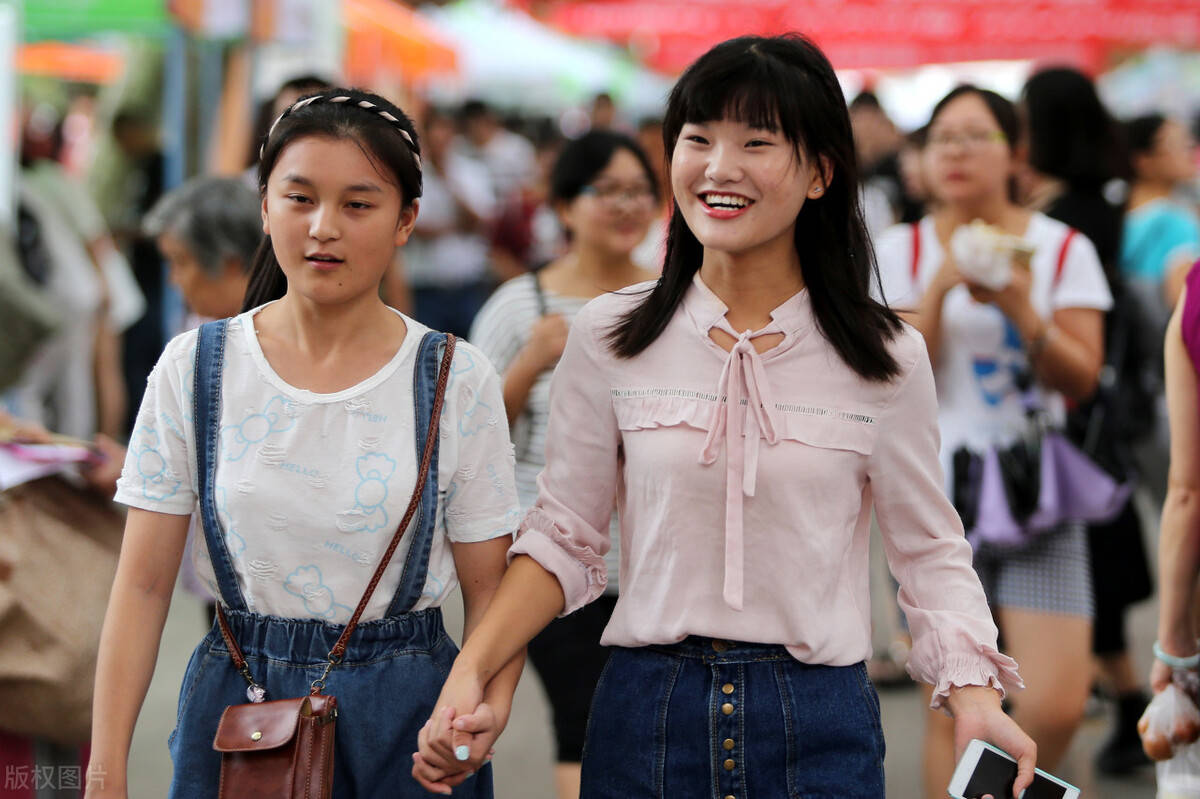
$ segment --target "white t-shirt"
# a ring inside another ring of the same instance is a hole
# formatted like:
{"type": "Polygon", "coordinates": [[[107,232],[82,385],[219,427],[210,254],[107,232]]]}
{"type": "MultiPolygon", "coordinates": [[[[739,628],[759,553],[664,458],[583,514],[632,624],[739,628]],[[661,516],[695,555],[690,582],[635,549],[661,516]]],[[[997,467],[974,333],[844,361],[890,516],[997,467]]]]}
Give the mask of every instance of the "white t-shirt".
{"type": "MultiPolygon", "coordinates": [[[[993,445],[1009,444],[1026,428],[1021,392],[1015,379],[1029,368],[1025,349],[1017,330],[996,306],[975,302],[963,284],[947,293],[942,310],[941,335],[935,373],[938,398],[942,464],[949,481],[952,453],[962,445],[980,452],[993,445]]],[[[1060,276],[1055,280],[1058,260],[1070,228],[1040,213],[1034,213],[1023,239],[1033,246],[1031,304],[1043,319],[1062,308],[1088,308],[1108,311],[1113,300],[1093,244],[1082,234],[1072,236],[1060,276]]],[[[914,308],[942,265],[944,255],[931,217],[923,218],[919,223],[920,251],[915,280],[913,274],[913,225],[895,225],[878,238],[876,248],[884,297],[891,307],[902,310],[914,308]]],[[[1063,395],[1037,386],[1035,390],[1054,424],[1066,421],[1063,395]]]]}
{"type": "Polygon", "coordinates": [[[446,287],[451,288],[483,280],[488,274],[490,266],[490,242],[479,232],[450,230],[458,219],[456,196],[478,216],[486,220],[495,217],[497,206],[491,180],[484,165],[452,152],[447,156],[444,174],[440,174],[429,164],[423,174],[423,190],[414,235],[402,251],[410,284],[413,288],[446,287]],[[427,235],[430,230],[441,231],[433,235],[427,235]]]}
{"type": "MultiPolygon", "coordinates": [[[[507,281],[495,291],[476,316],[471,331],[471,338],[490,359],[497,371],[503,376],[529,341],[532,329],[540,318],[534,275],[526,274],[507,281]]],[[[511,427],[516,455],[516,476],[519,499],[524,510],[532,507],[538,497],[537,477],[545,467],[545,443],[550,411],[550,385],[554,369],[549,369],[540,374],[529,391],[525,409],[511,427]]],[[[543,290],[547,313],[561,315],[569,325],[588,300],[543,290]]],[[[617,594],[619,579],[619,527],[615,511],[610,528],[612,546],[605,555],[608,577],[606,593],[617,594]]]]}
{"type": "MultiPolygon", "coordinates": [[[[251,321],[258,309],[230,319],[225,350],[215,501],[237,579],[250,610],[267,615],[345,623],[359,601],[410,500],[418,470],[413,401],[413,373],[419,342],[429,328],[405,316],[408,334],[392,360],[367,380],[335,394],[319,394],[293,387],[282,380],[265,360],[251,321]]],[[[439,506],[424,592],[415,609],[439,606],[458,583],[449,542],[478,542],[513,533],[520,519],[510,445],[498,376],[484,354],[462,341],[455,353],[441,421],[438,470],[439,506]]],[[[150,376],[115,499],[128,506],[183,516],[198,511],[192,404],[196,330],[173,338],[150,376]]],[[[394,596],[413,532],[407,531],[362,619],[381,619],[394,596]]],[[[202,535],[192,550],[197,574],[217,596],[213,567],[202,535]]]]}

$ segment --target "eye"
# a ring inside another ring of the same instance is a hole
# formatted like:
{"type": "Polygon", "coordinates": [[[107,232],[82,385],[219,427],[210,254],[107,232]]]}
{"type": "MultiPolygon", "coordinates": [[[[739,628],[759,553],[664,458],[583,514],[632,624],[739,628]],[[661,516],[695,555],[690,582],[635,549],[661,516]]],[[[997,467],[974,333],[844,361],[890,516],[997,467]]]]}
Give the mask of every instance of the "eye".
{"type": "Polygon", "coordinates": [[[372,207],[370,204],[359,201],[353,201],[348,203],[348,206],[356,210],[363,210],[368,209],[372,207]]]}
{"type": "Polygon", "coordinates": [[[286,195],[288,199],[294,202],[301,203],[305,203],[310,202],[309,198],[305,195],[293,193],[286,195]]]}
{"type": "Polygon", "coordinates": [[[757,147],[768,146],[772,145],[772,142],[761,139],[753,139],[747,142],[747,147],[757,147]]]}
{"type": "Polygon", "coordinates": [[[693,134],[685,136],[685,140],[691,142],[703,145],[708,144],[708,140],[702,136],[698,134],[693,134]]]}

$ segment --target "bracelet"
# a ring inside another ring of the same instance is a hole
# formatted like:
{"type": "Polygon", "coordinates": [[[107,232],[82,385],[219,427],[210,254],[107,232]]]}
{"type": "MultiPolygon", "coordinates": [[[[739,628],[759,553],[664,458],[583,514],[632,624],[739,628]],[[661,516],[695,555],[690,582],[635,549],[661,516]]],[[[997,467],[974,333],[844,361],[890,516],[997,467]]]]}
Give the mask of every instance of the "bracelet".
{"type": "Polygon", "coordinates": [[[1043,322],[1038,333],[1031,341],[1028,348],[1028,360],[1032,362],[1038,359],[1045,349],[1052,329],[1052,324],[1043,322]]]}
{"type": "Polygon", "coordinates": [[[1153,645],[1153,653],[1156,659],[1168,666],[1174,669],[1196,669],[1200,664],[1200,653],[1185,657],[1180,657],[1171,655],[1163,651],[1161,647],[1160,642],[1156,640],[1153,645]]]}

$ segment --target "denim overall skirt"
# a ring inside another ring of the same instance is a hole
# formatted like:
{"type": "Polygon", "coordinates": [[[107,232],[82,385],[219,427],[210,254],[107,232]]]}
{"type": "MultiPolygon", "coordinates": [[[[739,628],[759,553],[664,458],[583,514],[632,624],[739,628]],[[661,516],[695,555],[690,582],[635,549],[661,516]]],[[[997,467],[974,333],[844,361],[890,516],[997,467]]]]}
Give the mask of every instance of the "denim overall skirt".
{"type": "MultiPolygon", "coordinates": [[[[385,618],[360,623],[350,638],[344,660],[327,675],[324,692],[337,698],[339,714],[335,741],[333,799],[426,798],[430,796],[411,776],[412,753],[417,751],[417,734],[430,715],[458,650],[444,630],[440,608],[412,611],[425,585],[438,505],[436,430],[433,458],[415,521],[406,535],[413,536],[400,582],[385,618]]],[[[202,325],[196,355],[194,420],[196,429],[199,500],[203,529],[229,626],[255,680],[267,690],[267,700],[305,696],[324,670],[329,652],[345,627],[316,620],[272,617],[250,612],[239,587],[217,516],[214,493],[218,447],[220,387],[225,337],[225,321],[202,325]]],[[[212,745],[220,716],[228,705],[247,702],[247,682],[235,668],[216,624],[194,651],[186,670],[179,699],[177,727],[168,740],[175,771],[169,795],[173,799],[216,799],[221,758],[212,745]]],[[[421,452],[429,425],[445,334],[428,333],[420,343],[414,375],[416,451],[421,452]]],[[[492,774],[490,764],[453,791],[453,796],[492,799],[492,774]]]]}
{"type": "Polygon", "coordinates": [[[885,795],[884,746],[878,698],[862,663],[846,666],[808,665],[796,660],[784,646],[734,642],[693,636],[673,645],[613,648],[594,696],[583,755],[581,799],[879,799],[885,795]]]}

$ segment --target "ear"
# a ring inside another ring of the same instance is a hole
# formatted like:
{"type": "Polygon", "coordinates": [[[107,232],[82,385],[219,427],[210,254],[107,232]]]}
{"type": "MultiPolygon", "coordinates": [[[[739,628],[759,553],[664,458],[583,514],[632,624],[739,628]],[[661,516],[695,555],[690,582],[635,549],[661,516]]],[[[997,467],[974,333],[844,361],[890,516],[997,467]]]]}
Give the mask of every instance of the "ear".
{"type": "Polygon", "coordinates": [[[411,236],[419,213],[420,199],[418,198],[408,205],[402,208],[397,227],[394,239],[395,246],[402,246],[408,241],[411,236]]]}
{"type": "Polygon", "coordinates": [[[269,222],[267,208],[267,199],[264,193],[261,202],[261,213],[263,232],[267,237],[271,235],[269,226],[269,222]]]}
{"type": "Polygon", "coordinates": [[[832,181],[834,172],[832,163],[827,156],[820,156],[819,161],[819,168],[812,178],[807,194],[808,199],[818,199],[823,196],[828,187],[832,181]]]}
{"type": "Polygon", "coordinates": [[[570,224],[572,203],[561,200],[553,202],[552,209],[556,218],[563,230],[570,230],[571,226],[570,224]]]}

